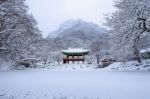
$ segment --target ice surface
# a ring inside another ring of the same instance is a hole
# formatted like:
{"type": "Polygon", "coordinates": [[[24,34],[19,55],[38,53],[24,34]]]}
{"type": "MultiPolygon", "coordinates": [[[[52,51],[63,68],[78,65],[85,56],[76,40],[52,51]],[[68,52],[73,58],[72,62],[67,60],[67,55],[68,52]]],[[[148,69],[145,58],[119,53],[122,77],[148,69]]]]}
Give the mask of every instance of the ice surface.
{"type": "Polygon", "coordinates": [[[50,70],[44,69],[36,69],[34,70],[23,70],[7,72],[0,72],[0,99],[11,99],[13,96],[13,99],[50,99],[56,97],[62,96],[73,97],[73,99],[78,99],[82,97],[93,97],[89,99],[92,99],[98,97],[100,98],[98,99],[149,99],[150,97],[150,93],[149,95],[150,90],[149,85],[150,87],[150,72],[136,72],[114,71],[109,71],[103,70],[97,69],[99,70],[93,69],[87,70],[73,70],[53,69],[55,70],[49,69],[50,70]]]}

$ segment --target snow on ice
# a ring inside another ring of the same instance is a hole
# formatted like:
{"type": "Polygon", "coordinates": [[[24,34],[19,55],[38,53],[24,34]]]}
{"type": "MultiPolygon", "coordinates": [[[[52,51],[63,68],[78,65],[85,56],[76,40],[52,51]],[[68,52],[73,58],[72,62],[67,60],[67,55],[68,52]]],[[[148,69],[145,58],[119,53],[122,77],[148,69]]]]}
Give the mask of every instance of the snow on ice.
{"type": "MultiPolygon", "coordinates": [[[[0,72],[0,99],[61,99],[67,98],[72,99],[149,99],[150,97],[150,93],[149,95],[150,90],[149,86],[150,82],[150,72],[134,71],[136,72],[128,71],[117,71],[102,69],[97,69],[86,67],[88,65],[82,65],[78,66],[78,64],[69,64],[68,67],[71,66],[76,67],[74,66],[80,67],[75,69],[71,68],[66,69],[64,68],[58,68],[59,66],[58,67],[57,65],[57,69],[38,69],[22,70],[18,70],[6,72],[0,72]],[[84,68],[80,68],[82,66],[84,68]]],[[[61,66],[63,67],[67,66],[68,65],[61,66]]]]}

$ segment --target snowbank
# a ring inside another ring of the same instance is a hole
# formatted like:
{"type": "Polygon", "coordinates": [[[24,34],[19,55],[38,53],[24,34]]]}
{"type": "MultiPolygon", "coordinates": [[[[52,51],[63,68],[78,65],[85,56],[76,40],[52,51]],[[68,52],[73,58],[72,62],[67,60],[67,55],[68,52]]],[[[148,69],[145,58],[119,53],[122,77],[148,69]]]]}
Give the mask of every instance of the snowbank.
{"type": "Polygon", "coordinates": [[[150,71],[150,60],[142,60],[142,63],[138,63],[137,61],[121,62],[115,62],[102,70],[115,70],[130,71],[150,71]]]}
{"type": "Polygon", "coordinates": [[[12,69],[12,64],[13,66],[14,62],[10,60],[11,61],[6,61],[0,58],[0,70],[3,71],[7,71],[12,69]]]}

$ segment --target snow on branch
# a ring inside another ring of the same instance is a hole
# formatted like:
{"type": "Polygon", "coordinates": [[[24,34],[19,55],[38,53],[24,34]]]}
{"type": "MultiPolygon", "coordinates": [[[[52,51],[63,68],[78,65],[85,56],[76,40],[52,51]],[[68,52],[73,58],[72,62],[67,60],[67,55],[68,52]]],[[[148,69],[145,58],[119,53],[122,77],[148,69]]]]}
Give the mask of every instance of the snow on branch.
{"type": "Polygon", "coordinates": [[[12,31],[23,32],[26,30],[24,29],[7,29],[5,30],[0,32],[0,34],[1,34],[12,31]]]}

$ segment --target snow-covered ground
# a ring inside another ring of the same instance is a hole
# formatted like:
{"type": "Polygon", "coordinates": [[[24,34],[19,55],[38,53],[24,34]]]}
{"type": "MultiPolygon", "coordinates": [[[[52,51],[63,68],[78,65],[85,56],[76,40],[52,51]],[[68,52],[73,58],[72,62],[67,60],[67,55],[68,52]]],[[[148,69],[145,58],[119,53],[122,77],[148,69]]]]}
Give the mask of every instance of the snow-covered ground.
{"type": "Polygon", "coordinates": [[[4,72],[0,71],[0,99],[68,99],[121,99],[150,99],[150,72],[135,72],[111,71],[107,71],[99,69],[86,69],[81,70],[67,69],[68,70],[60,69],[35,69],[31,70],[20,70],[4,72]]]}
{"type": "Polygon", "coordinates": [[[51,65],[47,66],[46,69],[59,70],[88,70],[97,69],[97,64],[84,64],[80,63],[82,64],[63,64],[51,65]]]}
{"type": "Polygon", "coordinates": [[[142,60],[142,63],[138,63],[137,61],[121,62],[116,62],[103,69],[104,70],[117,70],[121,71],[119,70],[124,71],[150,71],[150,60],[142,60]]]}
{"type": "Polygon", "coordinates": [[[96,64],[81,64],[83,63],[79,64],[65,64],[51,65],[47,65],[46,67],[47,69],[58,70],[90,70],[97,69],[111,71],[150,71],[150,60],[142,60],[142,63],[138,63],[137,61],[121,62],[115,62],[112,64],[104,68],[97,68],[100,67],[96,64]]]}
{"type": "Polygon", "coordinates": [[[97,64],[71,64],[47,65],[46,68],[42,69],[27,69],[8,71],[0,71],[0,99],[150,99],[150,93],[149,95],[150,89],[150,60],[145,60],[141,62],[143,63],[137,63],[136,61],[132,61],[124,63],[120,62],[116,62],[105,68],[97,68],[97,64]]]}

